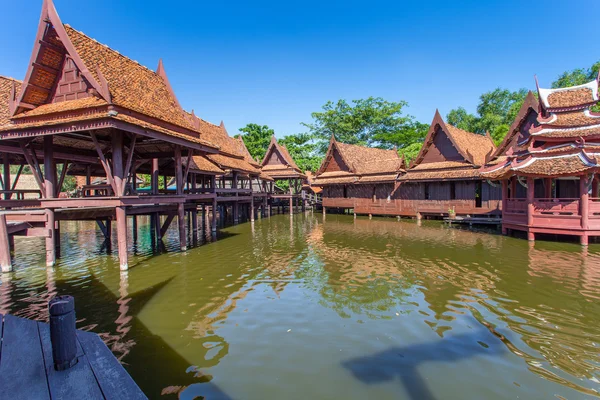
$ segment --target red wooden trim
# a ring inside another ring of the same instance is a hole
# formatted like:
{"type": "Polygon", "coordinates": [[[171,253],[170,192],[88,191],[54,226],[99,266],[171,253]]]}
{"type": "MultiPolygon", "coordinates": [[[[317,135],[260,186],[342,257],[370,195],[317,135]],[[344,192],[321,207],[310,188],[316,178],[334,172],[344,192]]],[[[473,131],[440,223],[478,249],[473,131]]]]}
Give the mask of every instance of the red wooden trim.
{"type": "Polygon", "coordinates": [[[22,164],[20,165],[10,190],[15,190],[16,186],[18,182],[22,172],[24,168],[24,165],[22,164]]]}
{"type": "Polygon", "coordinates": [[[56,189],[55,197],[59,197],[64,181],[69,165],[69,163],[70,162],[66,161],[63,163],[63,167],[61,171],[61,175],[58,182],[56,189]]]}
{"type": "Polygon", "coordinates": [[[90,135],[94,144],[102,165],[105,171],[107,180],[113,189],[113,193],[118,193],[114,181],[110,166],[107,161],[101,148],[94,132],[90,131],[90,135]]]}
{"type": "MultiPolygon", "coordinates": [[[[131,169],[133,156],[135,149],[137,139],[137,135],[133,135],[133,137],[130,144],[130,147],[127,159],[124,175],[126,177],[126,181],[129,182],[129,177],[131,169]]],[[[123,195],[125,195],[126,185],[123,185],[122,194],[123,195]]],[[[135,177],[134,180],[135,182],[135,177]]]]}
{"type": "Polygon", "coordinates": [[[176,96],[167,76],[163,63],[162,59],[163,58],[159,59],[159,63],[157,69],[155,73],[160,76],[163,80],[168,90],[175,101],[177,105],[180,109],[182,111],[184,111],[181,106],[176,96]]]}
{"type": "Polygon", "coordinates": [[[33,162],[31,155],[29,153],[26,148],[24,143],[20,142],[24,157],[29,165],[35,180],[42,193],[42,197],[45,197],[45,187],[41,179],[41,174],[38,170],[33,162]]]}

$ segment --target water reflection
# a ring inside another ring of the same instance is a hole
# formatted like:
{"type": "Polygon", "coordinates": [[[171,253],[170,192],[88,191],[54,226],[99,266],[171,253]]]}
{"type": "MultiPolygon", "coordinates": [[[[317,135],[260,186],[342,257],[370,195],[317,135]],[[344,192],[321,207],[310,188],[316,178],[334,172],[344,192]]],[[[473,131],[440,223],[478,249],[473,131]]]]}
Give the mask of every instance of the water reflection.
{"type": "Polygon", "coordinates": [[[583,393],[598,397],[600,370],[599,341],[600,247],[593,245],[583,252],[574,244],[542,242],[530,245],[527,241],[503,237],[493,232],[472,232],[427,221],[417,222],[329,215],[326,220],[309,212],[292,216],[281,215],[223,229],[216,238],[202,217],[198,235],[190,235],[195,248],[179,254],[176,227],[169,229],[159,249],[151,237],[150,221],[139,216],[137,241],[131,230],[132,270],[120,273],[116,254],[106,253],[110,246],[94,224],[69,222],[61,226],[62,256],[54,270],[45,268],[42,241],[34,238],[17,239],[14,273],[0,275],[0,312],[47,321],[47,301],[55,295],[69,293],[76,296],[78,327],[97,332],[151,398],[375,398],[436,398],[577,397],[583,393]]]}

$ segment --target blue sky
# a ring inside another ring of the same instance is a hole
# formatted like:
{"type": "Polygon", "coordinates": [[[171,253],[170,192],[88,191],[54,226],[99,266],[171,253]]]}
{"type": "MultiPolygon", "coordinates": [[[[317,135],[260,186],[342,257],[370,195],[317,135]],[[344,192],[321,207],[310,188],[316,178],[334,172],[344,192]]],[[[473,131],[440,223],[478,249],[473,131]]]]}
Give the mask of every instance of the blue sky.
{"type": "MultiPolygon", "coordinates": [[[[600,59],[600,42],[597,31],[600,2],[596,0],[580,0],[568,5],[562,0],[532,1],[414,1],[324,2],[320,1],[286,2],[249,1],[207,2],[203,1],[109,0],[95,1],[53,0],[62,21],[154,70],[159,58],[163,58],[170,81],[183,107],[212,122],[224,120],[230,134],[251,122],[269,125],[281,136],[304,131],[301,122],[309,122],[311,112],[318,111],[326,101],[343,98],[347,100],[377,96],[393,101],[404,100],[409,103],[408,113],[429,124],[437,107],[444,116],[451,109],[462,105],[473,113],[480,94],[499,86],[511,89],[535,87],[533,75],[537,73],[541,86],[548,86],[562,71],[589,66],[600,59]]],[[[1,1],[2,19],[0,26],[0,74],[22,79],[27,67],[41,9],[41,0],[1,1]]]]}

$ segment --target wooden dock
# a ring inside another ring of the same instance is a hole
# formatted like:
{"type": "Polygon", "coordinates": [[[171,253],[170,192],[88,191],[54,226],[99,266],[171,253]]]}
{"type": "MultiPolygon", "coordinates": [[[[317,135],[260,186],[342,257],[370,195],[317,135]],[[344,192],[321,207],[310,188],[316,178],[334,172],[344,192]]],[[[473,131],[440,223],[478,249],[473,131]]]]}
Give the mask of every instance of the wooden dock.
{"type": "Polygon", "coordinates": [[[0,315],[0,399],[84,399],[88,400],[99,399],[148,399],[98,336],[92,332],[77,331],[77,364],[69,369],[62,371],[55,370],[51,343],[50,326],[47,324],[20,318],[10,315],[0,315]]]}

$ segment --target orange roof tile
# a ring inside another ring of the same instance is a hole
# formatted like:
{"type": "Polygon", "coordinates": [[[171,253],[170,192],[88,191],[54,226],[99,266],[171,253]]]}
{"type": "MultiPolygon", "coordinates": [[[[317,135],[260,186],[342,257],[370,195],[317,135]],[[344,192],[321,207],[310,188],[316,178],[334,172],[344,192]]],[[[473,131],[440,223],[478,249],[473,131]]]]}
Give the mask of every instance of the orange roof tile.
{"type": "Polygon", "coordinates": [[[0,76],[0,126],[10,123],[10,109],[9,111],[10,95],[14,84],[18,93],[19,89],[20,90],[22,82],[11,78],[0,76]]]}
{"type": "Polygon", "coordinates": [[[113,103],[151,117],[189,129],[195,130],[191,120],[181,108],[172,93],[167,83],[160,75],[110,48],[65,24],[66,32],[77,53],[89,71],[97,81],[101,81],[98,70],[106,80],[113,103]]]}

